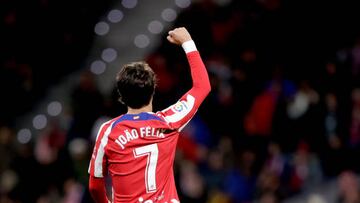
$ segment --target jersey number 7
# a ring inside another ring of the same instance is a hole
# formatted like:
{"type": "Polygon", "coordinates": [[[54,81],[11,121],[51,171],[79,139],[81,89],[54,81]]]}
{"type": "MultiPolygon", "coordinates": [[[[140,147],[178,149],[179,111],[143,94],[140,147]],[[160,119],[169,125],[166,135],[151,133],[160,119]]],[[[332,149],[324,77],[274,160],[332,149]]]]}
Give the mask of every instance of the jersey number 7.
{"type": "Polygon", "coordinates": [[[134,157],[136,158],[144,156],[147,156],[147,162],[145,172],[145,182],[146,192],[149,193],[155,192],[157,188],[156,187],[156,169],[158,157],[158,148],[157,144],[151,144],[141,147],[135,148],[134,151],[134,157]]]}

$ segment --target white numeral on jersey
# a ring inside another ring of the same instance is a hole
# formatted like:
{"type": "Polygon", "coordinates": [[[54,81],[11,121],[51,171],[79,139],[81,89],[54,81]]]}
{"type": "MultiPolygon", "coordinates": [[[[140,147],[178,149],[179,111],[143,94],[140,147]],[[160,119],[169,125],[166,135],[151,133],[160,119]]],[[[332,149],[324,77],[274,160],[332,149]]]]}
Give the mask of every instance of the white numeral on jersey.
{"type": "Polygon", "coordinates": [[[148,156],[147,159],[147,163],[145,173],[145,180],[146,192],[148,193],[155,192],[157,188],[156,187],[156,168],[158,157],[158,148],[157,144],[150,144],[152,145],[148,145],[134,149],[134,154],[135,158],[137,158],[143,156],[148,156]]]}

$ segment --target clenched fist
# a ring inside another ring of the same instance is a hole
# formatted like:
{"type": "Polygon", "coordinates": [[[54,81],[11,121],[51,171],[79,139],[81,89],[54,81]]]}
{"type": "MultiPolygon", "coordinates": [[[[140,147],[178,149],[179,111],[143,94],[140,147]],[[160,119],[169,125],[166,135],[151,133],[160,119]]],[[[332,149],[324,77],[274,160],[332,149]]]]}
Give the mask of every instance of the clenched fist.
{"type": "Polygon", "coordinates": [[[186,28],[182,27],[178,27],[180,28],[176,28],[168,32],[168,36],[167,37],[168,41],[174,44],[178,45],[182,45],[184,42],[192,40],[192,39],[189,33],[186,28]]]}

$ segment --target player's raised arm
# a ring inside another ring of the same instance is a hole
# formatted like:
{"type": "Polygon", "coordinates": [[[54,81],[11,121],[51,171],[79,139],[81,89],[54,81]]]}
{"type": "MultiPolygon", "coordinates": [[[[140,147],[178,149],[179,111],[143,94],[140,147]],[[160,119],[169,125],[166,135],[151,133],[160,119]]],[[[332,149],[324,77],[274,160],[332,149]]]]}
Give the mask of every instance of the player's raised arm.
{"type": "Polygon", "coordinates": [[[195,44],[186,28],[182,27],[169,31],[169,32],[167,37],[168,41],[174,44],[182,46],[187,56],[188,61],[191,69],[191,73],[193,85],[193,88],[200,88],[203,90],[198,93],[202,98],[198,98],[202,100],[207,96],[211,89],[211,88],[207,72],[204,64],[197,49],[195,44]]]}
{"type": "Polygon", "coordinates": [[[184,50],[186,54],[191,71],[192,83],[192,88],[185,94],[181,98],[177,103],[162,111],[162,113],[165,118],[173,128],[181,130],[185,125],[193,116],[196,112],[200,105],[209,93],[211,89],[208,74],[199,52],[198,51],[195,44],[186,28],[181,27],[173,30],[169,31],[167,37],[168,41],[172,43],[177,45],[181,45],[184,50]]]}

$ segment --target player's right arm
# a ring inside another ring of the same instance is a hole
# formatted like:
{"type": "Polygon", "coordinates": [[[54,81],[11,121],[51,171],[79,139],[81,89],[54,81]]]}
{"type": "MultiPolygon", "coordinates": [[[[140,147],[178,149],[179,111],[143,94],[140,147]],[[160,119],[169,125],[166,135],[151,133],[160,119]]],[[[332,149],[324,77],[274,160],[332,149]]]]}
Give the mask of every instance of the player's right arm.
{"type": "Polygon", "coordinates": [[[105,180],[105,175],[107,174],[107,170],[105,150],[113,122],[112,120],[104,123],[100,128],[97,135],[96,140],[93,151],[89,167],[89,190],[92,197],[96,203],[106,203],[110,202],[107,196],[105,180]]]}
{"type": "Polygon", "coordinates": [[[169,32],[167,37],[168,41],[174,44],[182,46],[186,54],[190,68],[191,72],[192,82],[192,88],[179,99],[177,103],[162,111],[161,110],[161,114],[173,129],[177,129],[180,131],[190,120],[193,117],[200,105],[209,93],[211,89],[209,78],[206,69],[199,52],[196,47],[195,44],[186,28],[181,27],[170,31],[169,32]]]}
{"type": "Polygon", "coordinates": [[[90,174],[89,183],[89,190],[91,195],[93,199],[96,203],[110,203],[110,201],[108,199],[106,194],[107,194],[105,185],[105,179],[103,178],[97,178],[91,175],[90,174]]]}

